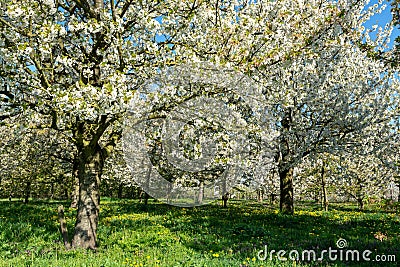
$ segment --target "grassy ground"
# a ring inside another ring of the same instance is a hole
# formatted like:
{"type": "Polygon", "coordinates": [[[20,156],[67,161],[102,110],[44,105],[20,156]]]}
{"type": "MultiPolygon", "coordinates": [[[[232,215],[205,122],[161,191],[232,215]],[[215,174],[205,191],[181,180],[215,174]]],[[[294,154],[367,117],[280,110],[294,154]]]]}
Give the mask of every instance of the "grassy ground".
{"type": "MultiPolygon", "coordinates": [[[[147,207],[132,200],[119,200],[103,199],[98,236],[100,247],[96,253],[78,250],[65,251],[60,241],[61,237],[58,230],[57,206],[61,204],[68,206],[67,202],[33,202],[27,205],[16,202],[0,201],[0,266],[139,266],[261,266],[397,266],[400,261],[400,215],[395,212],[381,212],[377,209],[360,212],[350,205],[334,206],[330,212],[322,212],[318,206],[302,204],[297,210],[295,216],[279,215],[277,208],[252,202],[232,202],[226,210],[216,204],[194,208],[178,208],[150,201],[147,207]],[[336,243],[339,238],[345,239],[348,246],[341,250],[359,250],[361,262],[345,261],[344,253],[341,262],[339,251],[337,261],[329,261],[328,253],[324,255],[324,261],[280,261],[276,252],[265,260],[259,260],[256,254],[267,246],[267,252],[282,250],[286,250],[286,258],[291,250],[297,250],[301,254],[303,250],[315,250],[318,258],[322,250],[337,249],[336,243]],[[376,255],[395,255],[397,262],[382,262],[372,261],[376,255]],[[361,260],[364,249],[372,251],[369,262],[361,260]]],[[[75,213],[73,209],[65,209],[70,233],[72,232],[75,213]]]]}

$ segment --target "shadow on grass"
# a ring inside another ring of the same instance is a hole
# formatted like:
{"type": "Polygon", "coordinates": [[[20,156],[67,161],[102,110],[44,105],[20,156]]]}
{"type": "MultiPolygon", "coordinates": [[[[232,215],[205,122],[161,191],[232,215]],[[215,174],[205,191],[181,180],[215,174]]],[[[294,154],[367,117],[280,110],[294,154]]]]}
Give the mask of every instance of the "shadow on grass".
{"type": "MultiPolygon", "coordinates": [[[[257,252],[267,247],[269,252],[283,250],[287,252],[294,250],[301,252],[305,250],[315,250],[318,258],[322,250],[337,249],[336,242],[341,238],[345,239],[348,245],[345,249],[357,250],[361,253],[365,250],[372,250],[371,258],[377,255],[395,255],[399,262],[400,234],[400,218],[396,213],[373,212],[360,212],[352,207],[341,208],[334,205],[331,212],[322,212],[318,206],[308,203],[301,205],[294,216],[283,215],[277,212],[277,207],[251,202],[231,201],[227,209],[215,204],[191,208],[181,208],[151,201],[147,206],[134,200],[124,200],[102,199],[98,236],[101,250],[111,250],[116,247],[126,252],[138,253],[147,248],[159,248],[172,249],[178,244],[201,255],[213,252],[241,259],[257,257],[257,252]]],[[[59,247],[61,238],[59,233],[57,215],[57,206],[61,204],[68,208],[69,202],[63,201],[53,202],[35,201],[28,204],[0,201],[0,254],[10,252],[10,256],[17,255],[23,250],[35,250],[39,252],[42,248],[30,248],[29,243],[36,244],[43,241],[48,248],[56,242],[59,247]],[[29,241],[36,238],[39,242],[29,241]]],[[[387,262],[382,265],[375,265],[370,262],[328,262],[324,264],[334,264],[338,266],[397,266],[397,264],[387,262]]],[[[70,234],[75,220],[75,210],[66,208],[66,215],[70,234]]],[[[312,266],[320,266],[321,262],[307,262],[312,266]]]]}
{"type": "MultiPolygon", "coordinates": [[[[352,207],[340,208],[327,212],[319,211],[320,207],[311,204],[302,206],[300,210],[293,216],[285,215],[277,213],[276,207],[265,206],[252,202],[244,204],[234,203],[225,209],[215,204],[192,208],[180,208],[158,203],[150,203],[146,206],[138,204],[127,203],[118,205],[119,211],[124,214],[147,214],[151,217],[162,216],[161,225],[177,235],[185,246],[199,252],[206,252],[210,251],[234,254],[243,258],[257,256],[257,252],[267,247],[269,251],[274,251],[284,250],[288,253],[292,250],[302,251],[307,250],[315,250],[318,258],[323,250],[338,250],[336,242],[341,238],[346,240],[348,246],[342,249],[344,254],[348,250],[359,250],[361,262],[353,261],[345,261],[333,262],[339,266],[379,266],[368,262],[362,262],[362,254],[364,250],[372,250],[371,259],[377,255],[394,255],[399,259],[400,239],[400,229],[399,216],[395,214],[369,211],[365,212],[360,212],[352,207]]],[[[119,227],[123,225],[143,231],[152,223],[143,219],[138,219],[133,225],[127,222],[120,222],[116,223],[119,227]]],[[[383,266],[397,266],[397,264],[386,262],[383,266]]],[[[324,260],[329,259],[326,253],[324,260]]]]}
{"type": "Polygon", "coordinates": [[[0,256],[7,257],[14,257],[18,255],[24,255],[29,256],[33,254],[39,255],[48,252],[49,248],[61,246],[61,237],[59,233],[59,228],[57,213],[57,207],[60,205],[67,205],[66,201],[44,201],[38,200],[25,204],[19,201],[0,201],[0,256]]]}

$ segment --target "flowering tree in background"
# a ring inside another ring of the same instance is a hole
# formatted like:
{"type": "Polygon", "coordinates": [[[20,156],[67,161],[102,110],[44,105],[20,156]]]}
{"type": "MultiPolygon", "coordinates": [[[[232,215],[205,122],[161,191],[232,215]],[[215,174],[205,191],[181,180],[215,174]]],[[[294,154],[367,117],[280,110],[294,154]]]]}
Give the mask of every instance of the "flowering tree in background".
{"type": "Polygon", "coordinates": [[[390,70],[378,61],[370,57],[364,46],[381,51],[386,47],[386,38],[390,32],[389,26],[381,31],[376,39],[372,40],[368,33],[364,34],[363,23],[376,13],[381,12],[382,6],[376,5],[364,9],[364,1],[339,1],[336,5],[329,2],[318,3],[297,1],[293,2],[280,1],[276,3],[259,3],[247,6],[243,10],[225,8],[223,17],[206,12],[203,17],[208,18],[204,24],[194,21],[192,32],[204,33],[205,41],[197,40],[190,43],[190,36],[182,36],[180,42],[196,48],[196,54],[210,61],[233,66],[246,73],[265,87],[265,100],[274,114],[276,123],[275,128],[280,134],[277,147],[277,162],[280,179],[280,204],[282,212],[293,213],[293,168],[307,155],[323,152],[332,153],[364,144],[357,141],[372,139],[378,129],[388,129],[389,123],[395,115],[392,108],[397,105],[395,96],[398,86],[390,70]],[[232,23],[236,14],[239,18],[236,23],[232,23]],[[365,45],[358,45],[364,38],[365,45]],[[214,39],[206,42],[211,35],[214,39]]]}
{"type": "Polygon", "coordinates": [[[378,159],[371,156],[353,156],[344,159],[338,162],[337,172],[335,173],[336,177],[337,191],[344,192],[357,201],[358,205],[361,210],[364,208],[364,204],[367,199],[371,197],[381,198],[391,182],[393,182],[393,172],[388,168],[378,159]]]}
{"type": "Polygon", "coordinates": [[[335,185],[338,178],[335,174],[337,166],[337,157],[331,154],[326,153],[322,153],[315,158],[306,157],[299,166],[297,170],[297,173],[294,178],[294,183],[295,187],[294,189],[295,195],[308,199],[312,199],[316,201],[320,201],[322,206],[325,211],[328,211],[330,195],[335,191],[336,187],[335,185]]]}
{"type": "Polygon", "coordinates": [[[19,127],[21,120],[13,116],[12,121],[7,120],[8,123],[12,122],[12,125],[6,125],[0,126],[0,152],[2,156],[0,171],[2,178],[0,185],[2,197],[22,197],[27,204],[30,195],[51,198],[62,195],[67,197],[71,194],[72,159],[73,152],[70,145],[64,141],[62,133],[49,129],[32,129],[19,127]]]}

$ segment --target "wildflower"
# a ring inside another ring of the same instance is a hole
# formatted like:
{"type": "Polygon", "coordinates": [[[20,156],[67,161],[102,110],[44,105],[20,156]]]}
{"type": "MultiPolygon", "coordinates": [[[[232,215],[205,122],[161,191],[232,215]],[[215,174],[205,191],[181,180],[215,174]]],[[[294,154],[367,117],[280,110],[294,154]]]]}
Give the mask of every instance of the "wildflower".
{"type": "Polygon", "coordinates": [[[380,241],[382,242],[383,240],[387,240],[387,236],[384,234],[380,232],[378,232],[374,234],[374,237],[380,241]]]}

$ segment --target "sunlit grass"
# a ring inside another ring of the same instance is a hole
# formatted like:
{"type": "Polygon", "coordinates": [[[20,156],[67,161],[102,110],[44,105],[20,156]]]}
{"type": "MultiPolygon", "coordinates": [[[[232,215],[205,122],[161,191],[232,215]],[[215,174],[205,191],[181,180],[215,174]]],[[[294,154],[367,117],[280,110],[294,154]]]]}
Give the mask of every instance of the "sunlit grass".
{"type": "MultiPolygon", "coordinates": [[[[394,254],[400,261],[400,218],[397,212],[382,212],[376,208],[360,212],[351,205],[334,205],[331,211],[325,212],[318,206],[311,204],[298,205],[294,216],[280,214],[276,206],[263,205],[253,202],[232,201],[226,210],[215,204],[194,208],[180,208],[150,201],[148,207],[133,200],[122,200],[102,199],[98,236],[100,248],[96,253],[78,250],[72,251],[65,251],[61,243],[58,227],[57,206],[62,204],[67,208],[68,202],[33,202],[27,205],[16,202],[0,201],[0,266],[163,266],[349,266],[374,266],[369,262],[308,262],[279,261],[274,254],[273,260],[260,261],[256,253],[267,245],[269,250],[321,250],[336,247],[336,241],[340,238],[346,239],[349,249],[370,250],[375,254],[394,254]]],[[[72,234],[75,213],[73,209],[65,208],[69,233],[72,234]]],[[[397,264],[386,262],[384,266],[397,266],[397,264]]]]}

